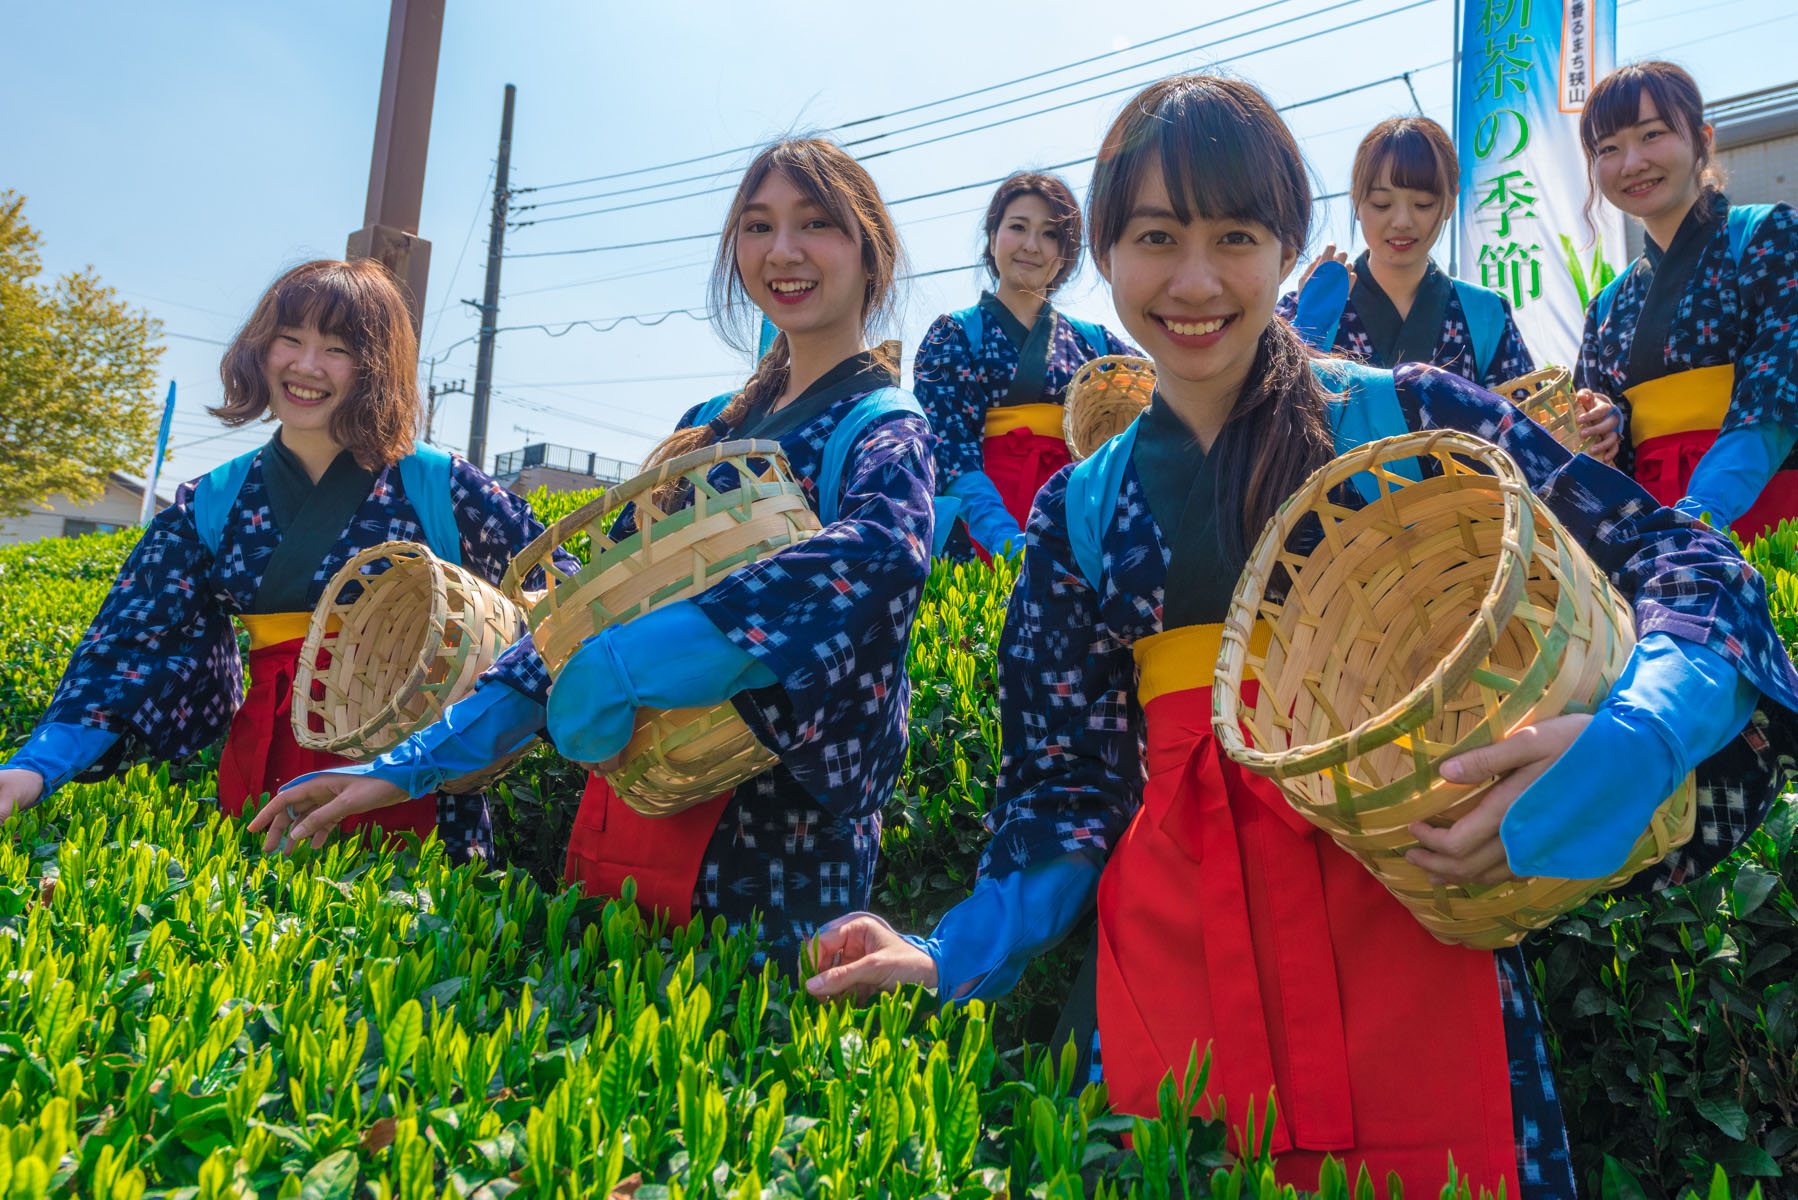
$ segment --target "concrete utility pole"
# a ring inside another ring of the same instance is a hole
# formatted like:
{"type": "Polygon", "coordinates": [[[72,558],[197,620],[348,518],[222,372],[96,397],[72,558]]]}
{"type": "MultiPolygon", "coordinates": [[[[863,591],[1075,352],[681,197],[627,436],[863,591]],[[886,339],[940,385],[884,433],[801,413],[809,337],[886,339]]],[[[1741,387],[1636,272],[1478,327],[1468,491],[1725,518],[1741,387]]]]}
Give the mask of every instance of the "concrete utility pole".
{"type": "Polygon", "coordinates": [[[483,302],[479,307],[481,321],[467,458],[477,469],[483,468],[496,329],[504,231],[509,207],[509,159],[516,89],[508,83],[505,88],[483,302]]]}
{"type": "Polygon", "coordinates": [[[391,0],[390,19],[374,141],[364,227],[348,237],[348,259],[374,258],[386,265],[407,295],[415,330],[421,327],[431,243],[417,236],[445,5],[443,0],[391,0]]]}

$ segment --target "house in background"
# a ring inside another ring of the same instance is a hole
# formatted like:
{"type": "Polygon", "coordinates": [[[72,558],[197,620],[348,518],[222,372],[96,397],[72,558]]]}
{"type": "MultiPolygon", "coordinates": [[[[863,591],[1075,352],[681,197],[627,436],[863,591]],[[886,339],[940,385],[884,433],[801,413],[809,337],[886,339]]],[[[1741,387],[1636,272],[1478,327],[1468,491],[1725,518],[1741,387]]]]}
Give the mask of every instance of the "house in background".
{"type": "MultiPolygon", "coordinates": [[[[74,537],[97,532],[111,532],[138,524],[144,491],[143,480],[116,470],[109,475],[102,495],[93,501],[78,503],[61,494],[54,495],[28,515],[0,521],[0,546],[58,537],[74,537]]],[[[159,493],[154,507],[159,510],[172,501],[159,493]]]]}
{"type": "Polygon", "coordinates": [[[496,455],[492,474],[501,485],[522,497],[542,486],[552,493],[612,487],[637,474],[639,469],[631,464],[586,451],[547,443],[535,443],[518,450],[496,455]]]}

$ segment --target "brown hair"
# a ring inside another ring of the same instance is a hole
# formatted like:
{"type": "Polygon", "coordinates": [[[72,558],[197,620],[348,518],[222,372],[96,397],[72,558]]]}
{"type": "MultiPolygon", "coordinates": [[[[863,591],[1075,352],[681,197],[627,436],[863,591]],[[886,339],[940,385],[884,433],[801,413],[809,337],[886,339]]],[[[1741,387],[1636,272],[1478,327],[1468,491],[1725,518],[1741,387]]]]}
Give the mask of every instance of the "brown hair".
{"type": "Polygon", "coordinates": [[[992,244],[1010,204],[1023,196],[1034,195],[1042,199],[1050,210],[1050,227],[1058,238],[1060,265],[1045,291],[1051,295],[1075,273],[1079,263],[1083,233],[1083,223],[1078,203],[1070,187],[1058,176],[1047,173],[1022,171],[1013,174],[1001,183],[991,199],[983,222],[984,236],[980,259],[990,275],[997,280],[999,273],[992,252],[992,244]]]}
{"type": "Polygon", "coordinates": [[[1440,124],[1424,116],[1398,116],[1380,122],[1363,139],[1357,149],[1351,175],[1351,202],[1358,207],[1375,188],[1382,168],[1389,169],[1392,186],[1428,192],[1446,202],[1459,190],[1459,161],[1452,139],[1440,124]]]}
{"type": "Polygon", "coordinates": [[[350,395],[340,400],[332,414],[328,433],[366,468],[377,470],[411,453],[421,417],[416,378],[418,345],[407,306],[387,269],[374,259],[351,261],[317,260],[289,269],[270,286],[223,356],[219,367],[225,402],[208,410],[228,426],[237,427],[267,413],[270,400],[264,370],[268,351],[279,328],[312,326],[345,342],[357,360],[357,381],[350,395]]]}
{"type": "MultiPolygon", "coordinates": [[[[713,326],[728,346],[746,352],[758,343],[760,310],[751,302],[737,268],[736,250],[743,211],[770,174],[778,171],[851,237],[859,236],[866,280],[861,315],[865,332],[892,318],[896,308],[895,284],[902,256],[897,228],[870,174],[840,146],[822,138],[781,139],[758,153],[747,168],[728,211],[710,281],[710,301],[713,326]]],[[[742,388],[713,423],[676,430],[646,457],[644,469],[710,444],[739,427],[753,406],[778,396],[787,382],[790,354],[785,333],[781,331],[742,388]]],[[[899,362],[889,346],[881,345],[873,351],[881,364],[896,371],[899,362]]],[[[671,493],[658,489],[657,501],[665,501],[671,493]]]]}
{"type": "MultiPolygon", "coordinates": [[[[1696,83],[1685,69],[1669,61],[1651,60],[1621,66],[1603,78],[1590,92],[1580,119],[1580,134],[1588,165],[1588,196],[1585,208],[1588,224],[1599,194],[1596,173],[1599,143],[1640,122],[1640,98],[1646,92],[1663,122],[1694,146],[1703,200],[1720,191],[1724,181],[1721,170],[1713,163],[1711,148],[1703,137],[1704,103],[1696,83]]],[[[1697,207],[1703,219],[1709,219],[1715,205],[1702,203],[1697,207]]]]}
{"type": "MultiPolygon", "coordinates": [[[[1184,75],[1152,83],[1127,104],[1104,138],[1095,168],[1088,212],[1094,258],[1101,261],[1121,239],[1146,173],[1158,163],[1176,219],[1235,219],[1259,223],[1290,249],[1302,251],[1309,237],[1312,201],[1304,160],[1288,128],[1262,93],[1248,83],[1214,76],[1184,75]]],[[[1275,318],[1263,330],[1249,376],[1213,451],[1219,453],[1218,496],[1243,496],[1243,523],[1228,548],[1238,555],[1310,473],[1332,457],[1333,443],[1326,417],[1327,394],[1312,371],[1310,352],[1285,321],[1275,318]]]]}

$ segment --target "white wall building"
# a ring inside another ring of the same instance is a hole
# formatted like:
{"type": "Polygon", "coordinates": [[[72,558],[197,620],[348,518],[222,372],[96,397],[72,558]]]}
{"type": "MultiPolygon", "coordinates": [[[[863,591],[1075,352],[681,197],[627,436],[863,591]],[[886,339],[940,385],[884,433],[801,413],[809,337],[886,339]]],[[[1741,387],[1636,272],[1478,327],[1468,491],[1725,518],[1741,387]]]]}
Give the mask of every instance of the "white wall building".
{"type": "MultiPolygon", "coordinates": [[[[137,477],[121,472],[111,472],[102,496],[90,502],[78,503],[61,494],[53,495],[35,511],[25,516],[0,521],[0,545],[8,545],[56,537],[72,537],[95,532],[112,532],[138,523],[145,484],[137,477]]],[[[155,507],[158,511],[171,502],[170,498],[158,494],[155,507]]]]}

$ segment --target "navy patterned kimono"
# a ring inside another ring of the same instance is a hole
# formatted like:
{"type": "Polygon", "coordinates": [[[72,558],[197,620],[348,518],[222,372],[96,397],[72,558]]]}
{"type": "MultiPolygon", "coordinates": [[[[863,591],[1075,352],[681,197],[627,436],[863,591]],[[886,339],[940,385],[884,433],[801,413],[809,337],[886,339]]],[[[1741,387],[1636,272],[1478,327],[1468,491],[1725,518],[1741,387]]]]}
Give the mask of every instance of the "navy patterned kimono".
{"type": "MultiPolygon", "coordinates": [[[[734,929],[759,910],[764,944],[788,961],[823,922],[868,904],[880,841],[882,807],[893,793],[907,752],[910,682],[905,670],[907,646],[930,563],[933,470],[927,422],[914,414],[898,413],[876,419],[861,435],[845,466],[837,521],[806,541],[737,570],[694,599],[703,612],[731,641],[773,671],[777,684],[740,692],[732,702],[759,740],[780,757],[779,765],[734,789],[704,852],[692,902],[695,911],[723,915],[734,929]]],[[[768,422],[766,435],[780,443],[815,512],[820,506],[815,490],[827,439],[863,395],[894,382],[890,373],[857,356],[817,411],[790,429],[768,422]]],[[[545,704],[551,678],[528,638],[507,652],[485,678],[496,679],[545,704]]],[[[720,489],[735,485],[723,466],[712,479],[720,489]]],[[[683,416],[679,428],[691,425],[698,407],[683,416]]],[[[617,533],[631,529],[628,509],[617,533]]],[[[751,423],[743,436],[762,436],[751,423]]]]}
{"type": "MultiPolygon", "coordinates": [[[[194,525],[195,480],[179,485],[173,504],[151,520],[73,655],[43,720],[92,727],[121,735],[107,763],[144,755],[167,761],[193,754],[224,736],[244,694],[243,670],[232,615],[254,612],[264,575],[283,535],[272,514],[263,467],[272,445],[262,448],[227,516],[217,555],[208,550],[194,525]]],[[[542,530],[527,503],[457,455],[451,458],[451,497],[465,568],[497,584],[514,554],[542,530]]],[[[303,604],[315,608],[329,580],[352,555],[389,540],[426,541],[396,465],[381,470],[342,535],[314,570],[303,604]]],[[[483,795],[439,797],[439,835],[457,856],[491,849],[491,826],[483,795]]]]}
{"type": "MultiPolygon", "coordinates": [[[[1739,265],[1731,256],[1726,224],[1727,200],[1718,196],[1708,224],[1695,211],[1687,217],[1669,250],[1676,253],[1688,239],[1703,239],[1688,280],[1664,318],[1658,366],[1662,375],[1729,363],[1735,366],[1735,387],[1720,433],[1762,422],[1798,427],[1798,211],[1785,204],[1777,205],[1744,244],[1739,265]]],[[[1608,395],[1624,414],[1618,468],[1633,471],[1634,457],[1630,431],[1631,407],[1623,392],[1632,385],[1631,359],[1654,277],[1666,253],[1650,241],[1644,253],[1627,267],[1603,326],[1597,322],[1597,300],[1588,308],[1575,384],[1608,395]]]]}
{"type": "MultiPolygon", "coordinates": [[[[1142,710],[1137,700],[1133,643],[1162,631],[1171,554],[1133,457],[1112,510],[1101,522],[1102,585],[1097,594],[1082,576],[1069,547],[1066,470],[1044,487],[1031,523],[1024,567],[1010,603],[1000,655],[1003,748],[996,806],[986,819],[993,836],[981,864],[982,876],[1001,877],[1078,849],[1109,856],[1140,805],[1145,778],[1142,710]]],[[[1632,888],[1662,888],[1713,867],[1758,824],[1788,777],[1798,722],[1798,678],[1770,622],[1764,584],[1724,536],[1654,503],[1631,479],[1585,456],[1572,456],[1514,406],[1439,369],[1412,363],[1394,372],[1398,395],[1411,429],[1458,428],[1494,442],[1514,457],[1537,492],[1633,605],[1640,637],[1659,630],[1699,643],[1727,659],[1764,694],[1744,734],[1698,767],[1698,831],[1684,848],[1631,883],[1632,888]]],[[[1565,1132],[1522,951],[1514,947],[1496,954],[1512,1086],[1519,1178],[1532,1197],[1574,1195],[1565,1132]]],[[[1222,611],[1197,615],[1201,621],[1222,621],[1222,611]]],[[[1241,562],[1223,565],[1219,574],[1237,574],[1241,562]]]]}
{"type": "MultiPolygon", "coordinates": [[[[1336,352],[1389,370],[1404,362],[1429,362],[1488,388],[1533,372],[1537,367],[1518,330],[1508,301],[1504,301],[1505,329],[1484,372],[1477,371],[1465,313],[1450,278],[1431,261],[1410,313],[1400,318],[1393,303],[1375,281],[1365,252],[1354,262],[1355,285],[1344,308],[1331,349],[1336,352]]],[[[1297,291],[1284,294],[1275,311],[1290,322],[1297,312],[1297,291]]]]}
{"type": "Polygon", "coordinates": [[[965,472],[982,470],[982,446],[987,409],[1019,403],[1060,403],[1067,386],[1081,366],[1092,359],[1109,355],[1140,355],[1140,351],[1106,329],[1103,346],[1090,345],[1059,312],[1052,312],[1054,328],[1050,336],[1047,368],[1040,394],[1014,399],[1010,394],[1029,332],[989,291],[981,296],[984,315],[980,347],[970,347],[966,332],[953,313],[939,316],[930,327],[915,357],[913,390],[924,409],[937,436],[935,455],[937,489],[940,493],[965,472]]]}

